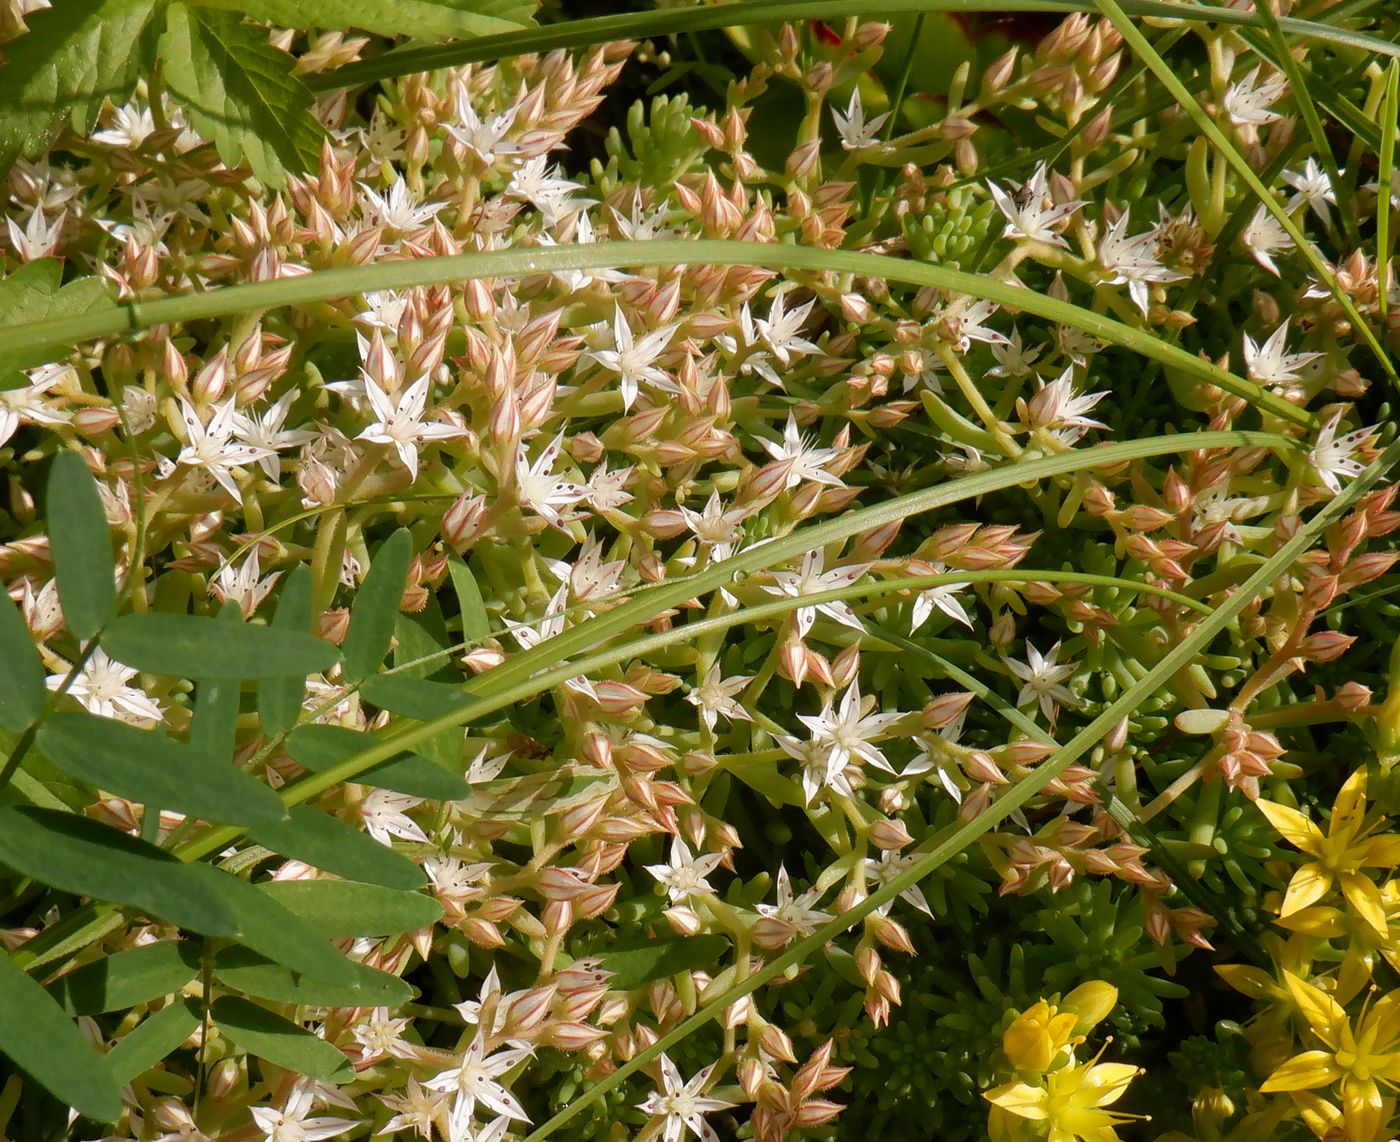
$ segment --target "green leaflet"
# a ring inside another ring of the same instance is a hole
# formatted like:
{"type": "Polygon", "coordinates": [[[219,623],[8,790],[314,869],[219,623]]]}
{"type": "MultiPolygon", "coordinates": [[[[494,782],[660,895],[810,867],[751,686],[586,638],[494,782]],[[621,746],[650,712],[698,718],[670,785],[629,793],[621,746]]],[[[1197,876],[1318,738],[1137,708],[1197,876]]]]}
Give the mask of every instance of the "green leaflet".
{"type": "Polygon", "coordinates": [[[348,683],[357,683],[378,670],[388,652],[405,587],[412,551],[412,538],[407,529],[399,528],[383,542],[357,592],[351,607],[349,627],[341,646],[343,675],[348,683]]]}
{"type": "Polygon", "coordinates": [[[0,600],[0,727],[13,733],[19,733],[38,717],[46,700],[45,673],[35,645],[23,617],[16,604],[6,596],[0,600]]]}
{"type": "Polygon", "coordinates": [[[416,930],[435,923],[443,914],[442,905],[434,898],[420,893],[399,891],[372,884],[326,880],[268,881],[258,886],[261,892],[298,917],[301,922],[324,938],[335,939],[392,935],[416,930]]]}
{"type": "MultiPolygon", "coordinates": [[[[239,15],[172,2],[168,9],[166,28],[159,42],[164,78],[170,93],[180,101],[195,129],[215,143],[221,159],[231,168],[246,162],[260,182],[275,187],[284,187],[287,173],[313,169],[325,133],[311,113],[312,95],[293,73],[294,59],[269,44],[266,29],[244,23],[239,15]]],[[[304,17],[299,15],[292,23],[300,24],[304,17]]]]}
{"type": "Polygon", "coordinates": [[[101,646],[112,658],[143,671],[182,678],[235,679],[294,676],[301,677],[326,670],[338,659],[336,646],[309,633],[185,614],[147,612],[122,615],[104,634],[101,646]]]}
{"type": "Polygon", "coordinates": [[[200,955],[197,943],[185,940],[164,940],[123,951],[74,969],[49,985],[48,991],[69,1015],[87,1015],[122,1010],[160,998],[184,987],[199,971],[200,955]]]}
{"type": "Polygon", "coordinates": [[[67,812],[23,806],[0,807],[0,862],[35,880],[67,892],[130,907],[188,929],[208,935],[230,937],[238,934],[238,923],[233,910],[223,900],[206,892],[198,866],[184,864],[166,851],[97,822],[67,812]]]}
{"type": "Polygon", "coordinates": [[[121,1113],[120,1085],[113,1077],[105,1059],[96,1052],[51,996],[8,957],[0,954],[0,1050],[58,1098],[88,1116],[104,1122],[115,1122],[121,1113]]]}
{"type": "MultiPolygon", "coordinates": [[[[196,675],[198,682],[196,702],[188,739],[189,745],[205,757],[231,763],[236,749],[237,718],[240,706],[240,682],[235,679],[207,679],[196,675]]],[[[230,600],[221,609],[219,617],[224,622],[241,622],[241,610],[237,602],[230,600]]]]}
{"type": "Polygon", "coordinates": [[[224,996],[215,1001],[210,1011],[220,1031],[240,1049],[294,1073],[327,1082],[346,1083],[355,1076],[347,1057],[335,1047],[296,1024],[248,1000],[233,996],[224,996]]]}
{"type": "Polygon", "coordinates": [[[382,885],[389,889],[412,890],[421,887],[425,880],[424,874],[411,860],[336,817],[306,804],[292,807],[287,821],[261,826],[249,831],[249,839],[278,853],[348,879],[382,885]]]}
{"type": "Polygon", "coordinates": [[[218,760],[182,742],[108,718],[102,718],[83,711],[54,713],[41,727],[36,741],[46,757],[64,772],[91,785],[145,805],[175,810],[204,820],[245,825],[257,825],[283,820],[287,811],[273,790],[225,761],[218,760]]]}
{"type": "Polygon", "coordinates": [[[214,964],[214,975],[223,984],[233,990],[278,1003],[327,1007],[374,1007],[397,1006],[410,1001],[416,993],[410,985],[392,974],[361,964],[356,964],[356,982],[351,986],[333,986],[311,978],[241,947],[230,947],[219,953],[214,964]]]}
{"type": "MultiPolygon", "coordinates": [[[[58,259],[46,258],[24,264],[0,282],[0,310],[10,322],[29,322],[80,315],[114,307],[113,299],[106,284],[99,277],[83,277],[61,286],[62,265],[58,259]]],[[[45,363],[58,354],[31,352],[0,358],[0,390],[26,385],[29,379],[18,370],[45,363]]],[[[0,80],[5,72],[0,69],[0,80]]]]}
{"type": "Polygon", "coordinates": [[[168,1005],[145,1019],[119,1041],[107,1056],[107,1063],[117,1083],[126,1083],[144,1073],[178,1048],[202,1022],[202,1007],[193,998],[184,998],[168,1005]]]}
{"type": "MultiPolygon", "coordinates": [[[[288,675],[280,678],[261,678],[258,685],[258,707],[264,733],[271,735],[285,734],[295,726],[300,716],[305,692],[305,676],[288,675]]],[[[286,632],[309,633],[313,619],[312,591],[313,577],[309,565],[301,564],[283,579],[281,591],[271,623],[271,629],[286,632]]]]}
{"type": "MultiPolygon", "coordinates": [[[[420,756],[408,754],[376,764],[356,777],[360,783],[428,799],[449,801],[460,800],[470,795],[470,787],[462,777],[420,756]]],[[[354,756],[378,741],[373,736],[340,726],[306,725],[297,728],[287,739],[286,750],[298,764],[313,772],[322,772],[354,756]]]]}
{"type": "Polygon", "coordinates": [[[0,170],[6,172],[18,157],[33,158],[44,152],[61,129],[70,122],[80,133],[89,130],[105,97],[122,104],[130,95],[146,61],[139,43],[156,9],[155,0],[65,0],[51,8],[31,13],[22,49],[8,51],[0,75],[0,170]]]}
{"type": "Polygon", "coordinates": [[[489,619],[481,592],[475,578],[465,563],[457,557],[451,557],[448,562],[448,569],[460,610],[463,640],[471,644],[486,639],[490,634],[489,619]]]}
{"type": "Polygon", "coordinates": [[[534,25],[530,17],[536,5],[530,0],[190,0],[193,6],[233,11],[256,21],[294,27],[310,24],[328,30],[358,29],[381,35],[400,36],[409,28],[415,38],[476,37],[510,32],[534,25]]]}
{"type": "Polygon", "coordinates": [[[54,457],[47,482],[47,510],[50,541],[60,601],[68,627],[77,638],[85,641],[95,636],[111,617],[115,607],[115,570],[106,516],[94,477],[80,455],[65,450],[54,457]]]}
{"type": "Polygon", "coordinates": [[[703,967],[713,967],[731,944],[724,936],[710,935],[656,939],[635,947],[619,948],[605,953],[601,958],[603,968],[616,973],[616,978],[610,981],[610,986],[623,990],[630,989],[655,980],[703,967]]]}

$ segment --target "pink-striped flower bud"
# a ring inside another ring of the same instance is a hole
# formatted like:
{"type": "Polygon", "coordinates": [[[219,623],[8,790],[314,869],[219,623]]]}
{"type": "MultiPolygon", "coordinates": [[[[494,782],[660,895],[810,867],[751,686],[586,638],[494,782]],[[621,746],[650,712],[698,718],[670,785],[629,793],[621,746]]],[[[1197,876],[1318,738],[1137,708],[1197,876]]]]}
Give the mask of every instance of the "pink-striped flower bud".
{"type": "Polygon", "coordinates": [[[876,939],[885,947],[902,954],[913,955],[916,950],[905,928],[896,921],[876,913],[866,918],[866,925],[873,933],[876,939]]]}
{"type": "Polygon", "coordinates": [[[913,843],[913,838],[901,820],[879,819],[870,826],[869,839],[877,848],[888,851],[900,849],[913,843]]]}
{"type": "Polygon", "coordinates": [[[577,1021],[560,1021],[551,1026],[545,1037],[548,1044],[563,1051],[579,1051],[607,1037],[608,1031],[577,1021]]]}
{"type": "Polygon", "coordinates": [[[103,435],[115,429],[120,424],[120,416],[115,408],[107,407],[90,407],[77,410],[72,416],[72,423],[76,430],[86,437],[95,437],[103,435]]]}
{"type": "Polygon", "coordinates": [[[217,354],[203,365],[197,373],[191,387],[193,397],[197,402],[210,403],[217,401],[225,390],[228,378],[228,368],[227,347],[222,347],[217,354]]]}
{"type": "Polygon", "coordinates": [[[441,525],[441,533],[445,541],[459,552],[467,547],[480,536],[487,509],[485,496],[468,492],[462,492],[444,514],[441,525]]]}
{"type": "Polygon", "coordinates": [[[673,931],[682,936],[693,936],[701,931],[702,925],[699,917],[691,908],[683,906],[676,906],[666,910],[664,914],[673,931]]]}
{"type": "Polygon", "coordinates": [[[495,949],[505,946],[505,939],[496,924],[481,918],[473,916],[463,920],[458,926],[469,941],[478,946],[489,949],[495,949]]]}

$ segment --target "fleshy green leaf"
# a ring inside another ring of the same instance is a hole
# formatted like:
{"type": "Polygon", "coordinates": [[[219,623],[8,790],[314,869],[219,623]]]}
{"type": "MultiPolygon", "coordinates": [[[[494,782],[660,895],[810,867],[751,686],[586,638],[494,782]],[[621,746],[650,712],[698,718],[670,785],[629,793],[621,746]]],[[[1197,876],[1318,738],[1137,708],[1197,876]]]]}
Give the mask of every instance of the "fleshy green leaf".
{"type": "Polygon", "coordinates": [[[489,619],[483,598],[475,578],[465,563],[454,556],[448,560],[448,569],[460,610],[463,640],[472,643],[486,639],[490,633],[489,619]]]}
{"type": "Polygon", "coordinates": [[[319,880],[268,881],[257,887],[325,938],[337,939],[392,935],[416,930],[433,924],[443,915],[442,905],[434,898],[420,893],[396,891],[377,885],[343,881],[319,880]]]}
{"type": "Polygon", "coordinates": [[[86,640],[94,636],[111,617],[115,607],[115,570],[106,516],[94,477],[80,455],[65,450],[54,457],[48,479],[47,503],[49,534],[60,603],[69,629],[79,639],[86,640]]]}
{"type": "Polygon", "coordinates": [[[617,973],[610,986],[625,990],[659,979],[703,967],[711,967],[718,962],[729,946],[729,941],[720,935],[699,935],[691,937],[659,938],[634,947],[618,948],[604,953],[601,958],[604,969],[617,973]]]}
{"type": "Polygon", "coordinates": [[[416,993],[410,985],[392,974],[361,964],[355,964],[357,980],[353,986],[339,987],[325,984],[241,947],[231,947],[219,953],[214,966],[215,977],[228,988],[278,1003],[332,1007],[375,1007],[396,1006],[410,1001],[416,993]]]}
{"type": "Polygon", "coordinates": [[[176,1050],[202,1022],[202,1009],[197,1000],[185,998],[168,1005],[148,1017],[122,1038],[107,1056],[108,1065],[117,1083],[126,1083],[147,1071],[176,1050]]]}
{"type": "Polygon", "coordinates": [[[99,1121],[114,1123],[121,1114],[120,1087],[103,1057],[98,1054],[54,1000],[36,981],[4,955],[0,955],[0,1050],[62,1102],[99,1121]]]}
{"type": "MultiPolygon", "coordinates": [[[[291,730],[300,718],[305,691],[305,676],[289,675],[281,678],[264,677],[258,683],[258,702],[263,732],[269,735],[283,734],[291,730]]],[[[312,591],[313,576],[309,565],[299,564],[283,581],[275,612],[271,621],[271,628],[284,632],[309,633],[313,619],[312,591]]]]}
{"type": "Polygon", "coordinates": [[[129,98],[145,62],[138,45],[155,9],[154,0],[63,0],[51,8],[30,13],[25,19],[30,29],[22,41],[8,50],[0,75],[0,171],[8,170],[17,157],[38,157],[69,121],[82,133],[90,127],[105,97],[122,104],[129,98]]]}
{"type": "MultiPolygon", "coordinates": [[[[360,783],[431,800],[454,801],[468,797],[471,788],[463,778],[420,756],[406,755],[378,764],[355,778],[360,783]]],[[[286,750],[298,764],[313,772],[327,770],[375,744],[374,736],[344,727],[319,725],[304,725],[291,732],[286,743],[286,750]]]]}
{"type": "Polygon", "coordinates": [[[204,820],[243,825],[260,825],[285,819],[286,808],[270,788],[226,762],[213,759],[185,743],[108,718],[102,718],[83,711],[55,713],[41,726],[37,742],[46,757],[64,772],[95,787],[146,805],[170,809],[204,820]]]}
{"type": "Polygon", "coordinates": [[[24,619],[15,603],[5,595],[0,601],[0,727],[17,734],[39,716],[46,698],[45,673],[36,648],[24,619]]]}
{"type": "Polygon", "coordinates": [[[341,645],[343,674],[348,683],[356,683],[377,671],[388,651],[406,584],[407,573],[412,555],[412,538],[407,529],[400,528],[384,541],[374,559],[352,604],[348,631],[341,645]]]}
{"type": "Polygon", "coordinates": [[[223,622],[209,617],[170,613],[148,612],[125,615],[113,622],[101,641],[103,649],[114,659],[141,670],[180,678],[248,679],[294,675],[302,677],[328,669],[339,656],[334,644],[308,633],[246,623],[223,622]]]}
{"type": "Polygon", "coordinates": [[[0,807],[0,861],[23,875],[67,892],[138,909],[146,914],[207,935],[232,937],[238,934],[238,922],[232,909],[221,899],[208,894],[197,866],[184,864],[162,849],[92,820],[71,813],[26,806],[0,807]]]}
{"type": "Polygon", "coordinates": [[[288,821],[258,827],[249,831],[249,839],[278,853],[348,879],[378,884],[392,889],[411,890],[421,887],[425,880],[423,872],[411,860],[336,817],[308,805],[301,805],[291,808],[288,821]]]}
{"type": "MultiPolygon", "coordinates": [[[[215,143],[221,159],[230,168],[246,162],[260,182],[280,188],[285,185],[287,171],[300,172],[314,168],[324,132],[311,113],[312,95],[293,73],[294,59],[269,44],[266,29],[243,23],[240,15],[173,3],[168,9],[166,29],[159,42],[165,81],[172,95],[181,103],[195,129],[215,143]]],[[[297,26],[303,21],[299,14],[290,22],[297,26]]]]}
{"type": "Polygon", "coordinates": [[[358,29],[380,35],[398,36],[410,29],[414,37],[425,39],[471,37],[505,33],[533,25],[531,15],[536,5],[530,0],[318,0],[310,11],[303,0],[192,0],[200,6],[235,10],[257,21],[294,27],[313,21],[320,28],[340,30],[358,29]]]}
{"type": "Polygon", "coordinates": [[[69,1015],[89,1015],[122,1010],[160,998],[184,987],[198,972],[200,961],[199,948],[194,942],[183,940],[163,940],[110,955],[69,972],[49,985],[48,990],[69,1015]]]}
{"type": "Polygon", "coordinates": [[[343,1083],[352,1080],[354,1073],[347,1057],[335,1047],[296,1024],[242,997],[224,996],[215,1001],[211,1008],[212,1016],[220,1031],[239,1049],[294,1073],[327,1082],[343,1083]]]}
{"type": "Polygon", "coordinates": [[[237,919],[239,943],[268,958],[328,984],[351,987],[356,979],[354,964],[331,945],[318,926],[310,924],[285,907],[274,897],[238,877],[206,864],[191,864],[191,868],[202,884],[202,890],[225,903],[237,919]]]}

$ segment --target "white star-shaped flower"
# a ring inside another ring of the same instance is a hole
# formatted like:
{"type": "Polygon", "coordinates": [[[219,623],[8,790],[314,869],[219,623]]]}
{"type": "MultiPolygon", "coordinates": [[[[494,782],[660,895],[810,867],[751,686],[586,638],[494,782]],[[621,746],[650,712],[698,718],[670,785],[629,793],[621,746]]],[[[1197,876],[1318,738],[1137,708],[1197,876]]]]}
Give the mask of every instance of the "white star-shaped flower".
{"type": "Polygon", "coordinates": [[[237,428],[233,396],[215,408],[207,425],[202,422],[196,409],[181,397],[179,401],[182,421],[186,431],[187,442],[177,457],[177,463],[184,464],[207,473],[238,502],[242,504],[242,494],[234,478],[234,471],[275,454],[269,449],[245,443],[235,443],[233,439],[237,428]]]}
{"type": "Polygon", "coordinates": [[[1275,253],[1293,249],[1296,244],[1279,222],[1264,206],[1259,205],[1241,232],[1239,240],[1259,265],[1278,277],[1280,271],[1272,258],[1275,253]]]}
{"type": "Polygon", "coordinates": [[[822,894],[820,890],[814,887],[797,896],[793,894],[789,876],[781,863],[776,879],[776,904],[759,903],[755,906],[760,915],[792,926],[800,936],[810,935],[818,925],[833,919],[830,914],[812,908],[822,894]]]}
{"type": "Polygon", "coordinates": [[[1288,90],[1288,79],[1283,73],[1272,71],[1261,78],[1262,65],[1258,65],[1245,78],[1229,86],[1221,105],[1233,123],[1238,125],[1263,126],[1280,119],[1281,114],[1269,108],[1288,90]]]}
{"type": "Polygon", "coordinates": [[[1344,410],[1338,409],[1332,413],[1319,431],[1315,444],[1309,455],[1309,459],[1325,487],[1334,494],[1340,494],[1343,479],[1353,479],[1365,471],[1366,465],[1354,457],[1375,435],[1378,426],[1365,427],[1338,437],[1335,433],[1344,410]]]}
{"type": "Polygon", "coordinates": [[[852,94],[844,115],[833,107],[832,113],[843,149],[851,151],[871,146],[878,142],[878,131],[889,118],[889,111],[867,120],[858,88],[852,94]]]}
{"type": "MultiPolygon", "coordinates": [[[[159,722],[164,718],[160,706],[143,691],[127,684],[139,672],[114,661],[101,648],[94,650],[68,688],[66,692],[92,714],[137,725],[147,725],[159,722]]],[[[68,674],[47,677],[47,688],[56,691],[62,686],[68,674]]]]}
{"type": "Polygon", "coordinates": [[[1049,205],[1048,177],[1046,165],[1041,162],[1032,175],[1011,195],[989,179],[988,187],[998,208],[1007,220],[1002,236],[1007,238],[1033,240],[1059,246],[1067,244],[1062,236],[1051,227],[1071,217],[1085,202],[1076,200],[1060,205],[1049,205]]]}
{"type": "Polygon", "coordinates": [[[257,1128],[268,1142],[313,1142],[338,1136],[358,1125],[358,1121],[328,1117],[307,1117],[312,1105],[313,1091],[303,1088],[295,1090],[281,1110],[271,1107],[251,1107],[250,1113],[257,1128]]]}
{"type": "Polygon", "coordinates": [[[396,233],[406,233],[418,230],[425,226],[449,204],[445,202],[420,203],[400,174],[382,196],[366,183],[360,183],[362,198],[369,214],[375,222],[396,233]]]}
{"type": "Polygon", "coordinates": [[[487,1054],[481,1039],[475,1037],[456,1065],[440,1072],[424,1082],[424,1086],[432,1090],[450,1092],[454,1095],[453,1120],[465,1123],[469,1121],[479,1103],[506,1118],[526,1122],[531,1121],[514,1097],[499,1080],[501,1076],[532,1055],[532,1051],[525,1048],[510,1048],[487,1054]]]}
{"type": "Polygon", "coordinates": [[[708,854],[694,855],[682,837],[677,834],[672,837],[668,863],[644,866],[666,890],[672,904],[683,903],[698,894],[713,894],[714,890],[706,878],[723,860],[722,854],[708,854]]]}
{"type": "Polygon", "coordinates": [[[1287,208],[1290,212],[1304,204],[1318,215],[1326,226],[1331,227],[1330,206],[1336,204],[1335,191],[1327,173],[1314,157],[1308,157],[1301,172],[1284,171],[1282,175],[1283,181],[1293,188],[1295,192],[1288,201],[1287,208]]]}
{"type": "Polygon", "coordinates": [[[393,446],[412,480],[417,478],[419,445],[425,442],[460,437],[464,431],[447,424],[424,421],[430,381],[428,376],[422,377],[395,398],[388,393],[366,372],[363,377],[366,398],[378,419],[362,431],[356,438],[393,446]]]}
{"type": "Polygon", "coordinates": [[[818,715],[799,715],[798,719],[809,729],[814,740],[820,742],[826,749],[829,772],[838,772],[857,759],[892,774],[896,772],[875,742],[886,735],[891,726],[904,717],[903,712],[870,713],[874,705],[874,697],[861,698],[858,678],[853,680],[835,710],[830,696],[818,715]]]}
{"type": "Polygon", "coordinates": [[[1154,229],[1132,237],[1125,236],[1129,215],[1125,212],[1109,226],[1097,243],[1097,261],[1108,274],[1107,284],[1128,284],[1130,297],[1141,312],[1146,316],[1149,298],[1148,287],[1150,283],[1165,283],[1182,280],[1187,276],[1164,266],[1156,257],[1157,237],[1154,229]]]}
{"type": "Polygon", "coordinates": [[[619,375],[624,410],[629,409],[637,396],[641,381],[669,391],[676,391],[675,382],[654,363],[668,345],[676,328],[673,323],[644,335],[640,340],[636,339],[619,306],[615,306],[615,313],[612,329],[614,348],[591,351],[591,356],[600,366],[619,375]]]}
{"type": "MultiPolygon", "coordinates": [[[[761,588],[767,593],[797,598],[852,585],[869,570],[869,563],[838,567],[828,571],[824,570],[824,553],[819,547],[804,554],[800,568],[797,572],[778,571],[771,573],[774,585],[761,588]]],[[[848,604],[839,600],[803,606],[796,609],[794,618],[798,639],[805,638],[819,612],[848,627],[863,632],[865,628],[848,604]]]]}
{"type": "Polygon", "coordinates": [[[1287,353],[1286,339],[1289,322],[1286,318],[1260,346],[1246,332],[1243,336],[1243,354],[1247,375],[1252,380],[1264,385],[1279,386],[1289,385],[1301,380],[1299,370],[1313,362],[1324,357],[1325,353],[1309,351],[1296,353],[1287,353]]]}
{"type": "Polygon", "coordinates": [[[638,1108],[650,1115],[663,1120],[661,1135],[662,1142],[680,1142],[688,1130],[704,1142],[719,1142],[718,1135],[702,1116],[715,1111],[729,1108],[734,1104],[702,1094],[714,1069],[714,1064],[704,1067],[688,1081],[683,1081],[678,1070],[666,1054],[662,1053],[659,1058],[664,1089],[652,1092],[638,1108]]]}
{"type": "Polygon", "coordinates": [[[1048,720],[1053,719],[1056,702],[1063,705],[1078,705],[1077,698],[1061,684],[1072,675],[1076,668],[1072,663],[1059,664],[1057,660],[1062,643],[1056,642],[1043,656],[1027,639],[1026,644],[1027,662],[1006,658],[1007,666],[1023,684],[1017,697],[1017,705],[1022,706],[1038,701],[1042,713],[1048,720]]]}
{"type": "Polygon", "coordinates": [[[77,380],[72,366],[54,363],[27,370],[28,384],[18,388],[0,391],[0,446],[9,441],[21,424],[38,424],[55,425],[68,423],[67,416],[43,400],[56,385],[70,378],[77,380]]]}
{"type": "Polygon", "coordinates": [[[280,464],[276,451],[297,447],[317,439],[318,432],[304,429],[284,429],[284,423],[291,405],[298,394],[296,387],[290,389],[260,415],[247,415],[235,412],[233,422],[235,435],[245,443],[269,452],[257,462],[269,479],[276,481],[280,475],[280,464]]]}
{"type": "Polygon", "coordinates": [[[837,449],[816,446],[811,439],[801,434],[794,415],[790,411],[784,429],[783,439],[781,443],[759,438],[760,444],[775,461],[791,460],[792,464],[786,486],[789,490],[808,480],[830,486],[841,487],[845,484],[841,478],[825,470],[825,466],[838,456],[837,449]]]}
{"type": "Polygon", "coordinates": [[[718,662],[712,662],[702,680],[685,695],[685,700],[698,708],[702,722],[711,733],[715,730],[718,716],[722,715],[731,720],[753,721],[751,715],[735,700],[735,696],[751,681],[752,676],[735,676],[724,679],[718,662]]]}
{"type": "Polygon", "coordinates": [[[575,506],[588,496],[589,490],[586,486],[560,477],[554,473],[554,467],[561,455],[564,434],[562,430],[532,463],[529,458],[525,442],[518,444],[515,462],[516,489],[520,504],[534,512],[558,530],[563,530],[564,513],[575,506]]]}

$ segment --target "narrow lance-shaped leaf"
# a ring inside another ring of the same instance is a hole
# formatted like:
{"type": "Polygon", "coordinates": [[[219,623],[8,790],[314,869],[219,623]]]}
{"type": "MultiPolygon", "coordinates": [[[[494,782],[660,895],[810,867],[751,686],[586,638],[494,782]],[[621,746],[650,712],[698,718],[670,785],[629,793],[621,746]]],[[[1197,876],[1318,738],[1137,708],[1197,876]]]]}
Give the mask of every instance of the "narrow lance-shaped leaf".
{"type": "Polygon", "coordinates": [[[309,10],[304,0],[194,0],[199,6],[236,11],[256,21],[294,27],[313,21],[319,28],[342,30],[358,29],[381,35],[399,36],[409,28],[418,39],[483,36],[515,31],[532,24],[530,18],[535,6],[530,0],[316,0],[314,8],[309,10]]]}
{"type": "Polygon", "coordinates": [[[729,941],[720,935],[700,935],[691,937],[662,938],[634,947],[613,949],[601,957],[603,968],[617,974],[609,985],[625,990],[684,971],[711,967],[718,962],[729,946],[729,941]]]}
{"type": "Polygon", "coordinates": [[[102,648],[114,659],[141,670],[180,678],[245,679],[307,675],[328,669],[339,656],[334,645],[309,633],[183,614],[148,612],[124,615],[113,623],[102,639],[102,648]]]}
{"type": "Polygon", "coordinates": [[[69,972],[49,985],[49,991],[69,1015],[84,1015],[124,1010],[175,992],[193,979],[199,968],[199,950],[196,943],[186,940],[162,940],[107,956],[69,972]]]}
{"type": "Polygon", "coordinates": [[[352,604],[348,630],[341,646],[345,680],[353,685],[376,671],[388,652],[405,587],[412,551],[412,536],[402,527],[386,539],[375,556],[352,604]]]}
{"type": "Polygon", "coordinates": [[[220,951],[214,965],[214,977],[227,988],[278,1003],[327,1007],[379,1007],[396,1006],[410,1001],[415,993],[412,986],[390,973],[361,964],[354,964],[356,980],[352,986],[328,985],[241,947],[234,946],[220,951]]]}
{"type": "Polygon", "coordinates": [[[378,884],[392,889],[413,890],[424,884],[425,875],[413,861],[336,817],[311,806],[300,805],[290,809],[288,821],[256,827],[248,832],[249,839],[283,856],[298,860],[327,872],[350,879],[378,884]]]}
{"type": "Polygon", "coordinates": [[[126,1083],[147,1071],[180,1047],[202,1022],[202,1007],[193,998],[183,998],[166,1006],[144,1020],[124,1036],[108,1054],[107,1063],[116,1082],[126,1083]]]}
{"type": "Polygon", "coordinates": [[[345,1083],[354,1077],[354,1073],[346,1056],[334,1046],[294,1023],[248,1000],[234,996],[223,996],[213,1003],[211,1013],[220,1031],[240,1049],[296,1074],[327,1082],[345,1083]]]}
{"type": "Polygon", "coordinates": [[[39,655],[23,617],[15,603],[6,595],[0,598],[0,727],[14,733],[20,732],[40,715],[45,701],[45,675],[39,655]]]}
{"type": "MultiPolygon", "coordinates": [[[[235,750],[237,722],[240,700],[240,682],[234,679],[204,678],[196,675],[198,687],[194,712],[188,736],[189,746],[206,757],[224,762],[231,762],[235,750]]],[[[241,620],[241,610],[237,601],[229,600],[220,611],[219,618],[225,622],[236,622],[241,620]]]]}
{"type": "Polygon", "coordinates": [[[238,934],[238,924],[232,909],[220,898],[206,892],[197,866],[183,863],[164,850],[95,821],[71,813],[26,806],[0,807],[0,862],[23,875],[66,892],[137,909],[151,916],[206,935],[232,937],[238,934]]]}
{"type": "MultiPolygon", "coordinates": [[[[258,706],[263,732],[268,735],[285,734],[294,727],[299,719],[305,694],[305,676],[292,674],[281,677],[263,677],[258,684],[258,706]]],[[[280,593],[271,624],[272,628],[282,632],[310,633],[313,616],[312,596],[313,578],[309,565],[301,564],[283,579],[280,593]]]]}
{"type": "Polygon", "coordinates": [[[115,568],[106,516],[95,480],[81,455],[65,450],[54,457],[48,478],[47,506],[50,542],[60,603],[69,629],[79,639],[86,640],[94,636],[110,619],[115,607],[115,568]]]}
{"type": "MultiPolygon", "coordinates": [[[[461,800],[470,794],[470,786],[462,777],[420,756],[410,754],[382,762],[358,775],[356,780],[364,784],[431,800],[448,801],[461,800]]],[[[374,745],[377,739],[370,735],[341,726],[305,725],[298,728],[288,737],[286,751],[303,767],[313,772],[324,771],[374,745]]]]}
{"type": "Polygon", "coordinates": [[[96,1120],[115,1123],[121,1112],[120,1086],[101,1057],[53,999],[36,981],[4,955],[0,955],[0,1050],[63,1103],[96,1120]]]}
{"type": "Polygon", "coordinates": [[[257,888],[325,937],[335,939],[392,935],[416,930],[431,925],[443,915],[442,905],[434,898],[420,893],[396,891],[378,885],[326,880],[268,881],[257,888]]]}
{"type": "Polygon", "coordinates": [[[465,563],[455,557],[448,560],[448,569],[460,610],[463,640],[473,644],[488,637],[490,633],[489,620],[484,601],[475,578],[465,563]]]}

